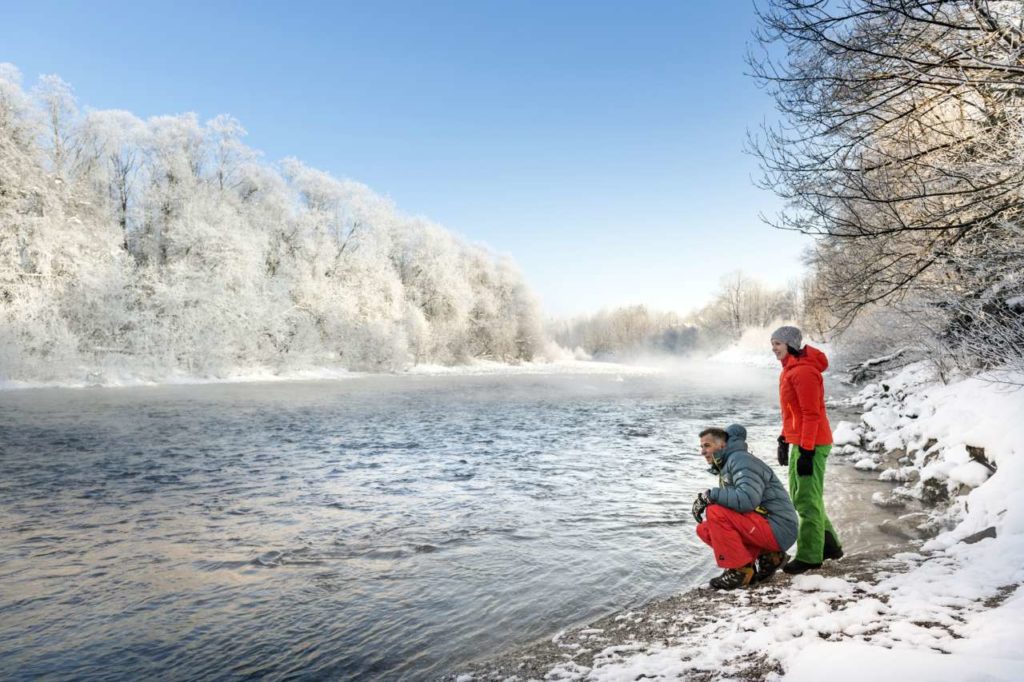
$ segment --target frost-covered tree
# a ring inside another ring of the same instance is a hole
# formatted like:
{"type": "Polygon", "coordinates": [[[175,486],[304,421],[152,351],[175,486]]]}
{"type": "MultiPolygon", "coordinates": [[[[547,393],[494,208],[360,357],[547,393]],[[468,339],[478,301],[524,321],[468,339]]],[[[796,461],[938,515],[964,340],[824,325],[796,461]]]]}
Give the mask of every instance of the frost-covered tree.
{"type": "Polygon", "coordinates": [[[795,284],[779,289],[769,289],[760,282],[738,271],[723,275],[718,289],[711,302],[691,316],[691,321],[701,329],[703,343],[715,345],[739,339],[747,328],[767,326],[777,321],[795,320],[799,317],[796,304],[799,289],[795,284]]]}
{"type": "Polygon", "coordinates": [[[138,228],[139,219],[137,213],[139,175],[142,163],[142,149],[144,144],[145,124],[129,112],[119,110],[89,111],[82,123],[80,169],[83,180],[92,184],[92,194],[100,199],[113,220],[119,225],[122,235],[122,246],[127,253],[130,249],[129,234],[138,228]]]}
{"type": "Polygon", "coordinates": [[[805,0],[770,0],[761,5],[758,39],[765,50],[750,60],[757,77],[774,98],[783,120],[754,140],[753,150],[761,157],[765,184],[787,200],[789,209],[774,221],[777,226],[818,236],[811,257],[817,308],[828,312],[827,327],[843,331],[862,313],[878,305],[899,306],[911,315],[916,308],[930,324],[938,312],[947,318],[935,333],[950,350],[984,348],[985,338],[1013,337],[1024,319],[1010,302],[1023,294],[1024,246],[1020,235],[1024,208],[1024,3],[982,0],[821,2],[805,0]],[[1003,328],[1006,334],[976,333],[994,326],[1003,328]]]}
{"type": "MultiPolygon", "coordinates": [[[[29,376],[65,374],[79,360],[81,351],[106,342],[101,333],[92,333],[103,324],[107,311],[99,303],[113,282],[118,282],[123,274],[122,252],[110,243],[118,231],[91,208],[90,196],[79,193],[81,188],[68,180],[68,167],[55,152],[44,145],[47,140],[68,150],[63,132],[51,137],[43,133],[54,120],[43,115],[22,92],[16,70],[8,66],[0,68],[0,364],[29,376]],[[100,313],[96,319],[87,319],[90,309],[100,313]]],[[[73,104],[65,101],[61,112],[73,110],[73,104]]],[[[61,122],[58,128],[65,131],[73,124],[61,122]]],[[[47,103],[46,115],[54,112],[47,103]]]]}
{"type": "Polygon", "coordinates": [[[41,104],[47,142],[42,148],[46,150],[50,163],[50,169],[56,178],[62,181],[67,181],[68,165],[75,154],[76,144],[74,126],[78,113],[77,104],[70,86],[56,75],[45,75],[40,78],[38,85],[33,90],[33,94],[41,104]]]}

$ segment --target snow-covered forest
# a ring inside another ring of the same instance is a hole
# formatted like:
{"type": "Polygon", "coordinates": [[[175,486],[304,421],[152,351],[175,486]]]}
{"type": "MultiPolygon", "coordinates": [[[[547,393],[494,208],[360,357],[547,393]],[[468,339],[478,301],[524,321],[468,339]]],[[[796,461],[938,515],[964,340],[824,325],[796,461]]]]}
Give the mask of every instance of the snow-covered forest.
{"type": "Polygon", "coordinates": [[[245,131],[239,121],[224,115],[202,123],[195,114],[156,116],[144,121],[127,111],[81,109],[67,83],[48,75],[27,91],[15,66],[0,64],[0,377],[24,381],[90,377],[97,382],[123,374],[161,378],[175,373],[211,377],[248,368],[283,369],[330,365],[351,369],[389,370],[415,363],[458,363],[473,357],[509,361],[532,358],[543,341],[538,306],[514,264],[464,240],[426,220],[403,215],[389,201],[358,182],[338,179],[293,159],[271,164],[243,142],[245,131]]]}

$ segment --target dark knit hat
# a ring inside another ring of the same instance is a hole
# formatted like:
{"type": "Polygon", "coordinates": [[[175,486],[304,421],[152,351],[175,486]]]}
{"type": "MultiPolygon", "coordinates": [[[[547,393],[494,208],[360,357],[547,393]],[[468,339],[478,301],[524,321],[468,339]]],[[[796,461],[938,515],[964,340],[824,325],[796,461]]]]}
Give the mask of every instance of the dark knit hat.
{"type": "Polygon", "coordinates": [[[791,326],[782,326],[774,331],[771,335],[771,341],[779,341],[796,350],[800,350],[803,346],[802,339],[802,333],[798,328],[791,326]]]}

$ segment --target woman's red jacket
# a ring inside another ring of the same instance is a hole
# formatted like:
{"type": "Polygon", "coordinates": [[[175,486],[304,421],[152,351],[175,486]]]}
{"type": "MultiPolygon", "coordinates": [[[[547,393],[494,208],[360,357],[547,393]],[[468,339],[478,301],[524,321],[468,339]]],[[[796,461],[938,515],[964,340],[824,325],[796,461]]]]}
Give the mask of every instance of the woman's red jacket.
{"type": "Polygon", "coordinates": [[[788,444],[798,444],[801,448],[812,449],[816,446],[832,444],[832,433],[826,413],[822,372],[828,368],[828,359],[822,351],[807,345],[800,356],[789,355],[785,357],[779,383],[780,401],[783,420],[783,436],[788,444]]]}

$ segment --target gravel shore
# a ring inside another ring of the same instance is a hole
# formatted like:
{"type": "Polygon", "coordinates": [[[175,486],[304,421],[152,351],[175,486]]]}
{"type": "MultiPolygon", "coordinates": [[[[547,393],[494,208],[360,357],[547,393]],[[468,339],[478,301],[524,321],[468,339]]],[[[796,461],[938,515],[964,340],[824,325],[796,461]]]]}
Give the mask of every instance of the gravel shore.
{"type": "MultiPolygon", "coordinates": [[[[792,577],[780,571],[768,582],[745,589],[725,591],[699,587],[627,612],[612,614],[517,650],[486,659],[443,678],[448,681],[495,682],[509,680],[542,680],[578,678],[601,663],[611,653],[642,653],[654,646],[696,648],[704,646],[708,628],[730,623],[744,628],[744,621],[735,619],[738,605],[746,612],[770,613],[773,608],[793,598],[792,577]]],[[[872,595],[871,588],[882,578],[910,569],[915,563],[892,560],[892,549],[878,549],[848,556],[838,561],[828,562],[814,575],[841,579],[858,585],[848,600],[875,597],[885,601],[885,595],[872,595]]],[[[765,655],[746,656],[729,662],[726,670],[707,670],[699,666],[683,669],[685,680],[718,680],[727,669],[727,678],[755,682],[783,671],[765,655]]],[[[758,627],[760,619],[751,619],[749,627],[758,627]]]]}

